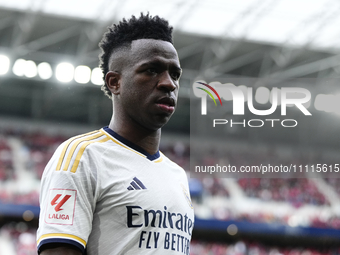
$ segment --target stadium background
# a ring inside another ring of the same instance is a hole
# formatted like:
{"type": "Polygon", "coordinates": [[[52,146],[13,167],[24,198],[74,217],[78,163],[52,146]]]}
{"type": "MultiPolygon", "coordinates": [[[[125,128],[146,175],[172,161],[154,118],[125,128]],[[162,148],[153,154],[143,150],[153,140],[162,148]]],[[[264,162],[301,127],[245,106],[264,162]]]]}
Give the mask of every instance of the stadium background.
{"type": "MultiPolygon", "coordinates": [[[[100,78],[97,74],[99,48],[98,43],[106,27],[122,18],[137,15],[142,11],[167,18],[174,27],[175,46],[178,51],[183,71],[178,109],[175,115],[164,129],[161,150],[188,171],[190,154],[190,90],[197,79],[208,81],[247,77],[272,77],[287,80],[294,78],[313,79],[308,88],[312,95],[311,104],[308,110],[313,114],[313,122],[299,126],[294,137],[289,137],[283,132],[277,132],[276,139],[263,143],[266,132],[244,132],[238,129],[228,133],[231,142],[221,147],[226,161],[236,165],[242,162],[252,165],[270,159],[283,158],[288,162],[300,165],[307,162],[324,163],[338,163],[339,144],[338,87],[337,81],[339,77],[340,5],[338,1],[247,0],[233,1],[147,1],[67,0],[0,0],[0,254],[35,254],[35,233],[37,225],[39,180],[45,165],[58,144],[70,136],[106,126],[111,116],[111,103],[100,90],[100,78]],[[67,62],[75,67],[88,66],[74,69],[68,65],[58,65],[67,62]],[[251,146],[246,141],[252,141],[251,146]]],[[[340,254],[340,183],[338,178],[230,179],[199,178],[190,180],[191,193],[197,217],[191,250],[192,255],[217,254],[304,254],[340,254]]],[[[208,152],[203,160],[207,165],[216,163],[214,145],[206,141],[205,145],[208,152]]],[[[268,91],[262,87],[255,98],[258,107],[268,108],[268,100],[261,101],[268,91]]],[[[260,88],[262,84],[254,84],[254,90],[260,88]]]]}

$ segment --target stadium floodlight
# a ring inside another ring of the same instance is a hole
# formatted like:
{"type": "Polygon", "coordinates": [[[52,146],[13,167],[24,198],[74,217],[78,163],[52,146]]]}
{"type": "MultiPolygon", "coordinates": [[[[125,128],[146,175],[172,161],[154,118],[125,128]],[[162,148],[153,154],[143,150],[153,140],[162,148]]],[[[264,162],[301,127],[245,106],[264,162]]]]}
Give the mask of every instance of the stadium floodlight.
{"type": "Polygon", "coordinates": [[[97,67],[92,70],[91,81],[93,84],[98,85],[103,85],[104,83],[103,78],[103,74],[100,68],[97,67]]]}
{"type": "Polygon", "coordinates": [[[37,67],[35,62],[31,60],[27,60],[29,61],[25,61],[24,74],[26,77],[31,78],[36,76],[37,74],[37,67]]]}
{"type": "Polygon", "coordinates": [[[43,62],[38,65],[38,73],[40,78],[45,80],[51,78],[53,73],[50,64],[46,62],[43,62]]]}
{"type": "Polygon", "coordinates": [[[75,70],[74,77],[75,81],[82,84],[85,84],[89,82],[91,77],[91,70],[88,66],[80,65],[81,66],[77,66],[75,70]]]}
{"type": "Polygon", "coordinates": [[[8,57],[4,55],[0,55],[0,75],[3,75],[7,73],[9,69],[10,63],[10,61],[8,57]]]}
{"type": "Polygon", "coordinates": [[[58,64],[56,68],[56,77],[59,81],[64,83],[69,82],[73,79],[74,75],[74,67],[73,65],[69,63],[64,62],[59,64],[58,64]]]}
{"type": "Polygon", "coordinates": [[[14,64],[12,70],[14,74],[18,76],[22,76],[24,75],[26,60],[22,59],[17,59],[14,64]]]}
{"type": "Polygon", "coordinates": [[[270,92],[268,88],[264,87],[259,87],[256,91],[255,95],[255,99],[257,103],[261,104],[265,104],[269,102],[270,92]]]}

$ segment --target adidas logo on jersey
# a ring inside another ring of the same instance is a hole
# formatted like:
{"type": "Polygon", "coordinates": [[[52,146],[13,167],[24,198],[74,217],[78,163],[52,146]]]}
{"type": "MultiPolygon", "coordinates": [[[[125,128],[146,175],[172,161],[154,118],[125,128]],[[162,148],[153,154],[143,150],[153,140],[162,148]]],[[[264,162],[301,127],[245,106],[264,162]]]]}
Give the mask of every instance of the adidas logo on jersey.
{"type": "Polygon", "coordinates": [[[134,177],[132,183],[131,181],[130,186],[127,187],[128,190],[134,190],[147,189],[143,183],[136,177],[134,177]]]}

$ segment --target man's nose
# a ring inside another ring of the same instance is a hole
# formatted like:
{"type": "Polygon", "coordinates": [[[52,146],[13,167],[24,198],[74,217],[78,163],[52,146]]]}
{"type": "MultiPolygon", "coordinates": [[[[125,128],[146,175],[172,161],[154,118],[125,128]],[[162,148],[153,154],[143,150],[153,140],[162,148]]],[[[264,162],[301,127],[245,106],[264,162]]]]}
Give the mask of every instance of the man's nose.
{"type": "Polygon", "coordinates": [[[171,76],[169,72],[165,71],[167,72],[163,72],[158,83],[158,87],[163,90],[170,91],[174,91],[178,86],[178,82],[174,80],[171,76]]]}

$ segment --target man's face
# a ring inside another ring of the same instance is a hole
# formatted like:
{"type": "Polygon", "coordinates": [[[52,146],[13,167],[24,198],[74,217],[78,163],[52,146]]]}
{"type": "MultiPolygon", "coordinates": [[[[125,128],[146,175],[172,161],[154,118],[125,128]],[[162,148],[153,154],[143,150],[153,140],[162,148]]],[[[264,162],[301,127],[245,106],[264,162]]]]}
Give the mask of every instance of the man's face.
{"type": "Polygon", "coordinates": [[[176,107],[181,71],[177,53],[175,49],[171,43],[165,41],[150,39],[140,39],[132,42],[131,47],[127,63],[121,73],[119,101],[121,105],[120,109],[125,119],[131,120],[136,124],[140,125],[147,129],[156,130],[166,124],[174,112],[176,107]]]}

